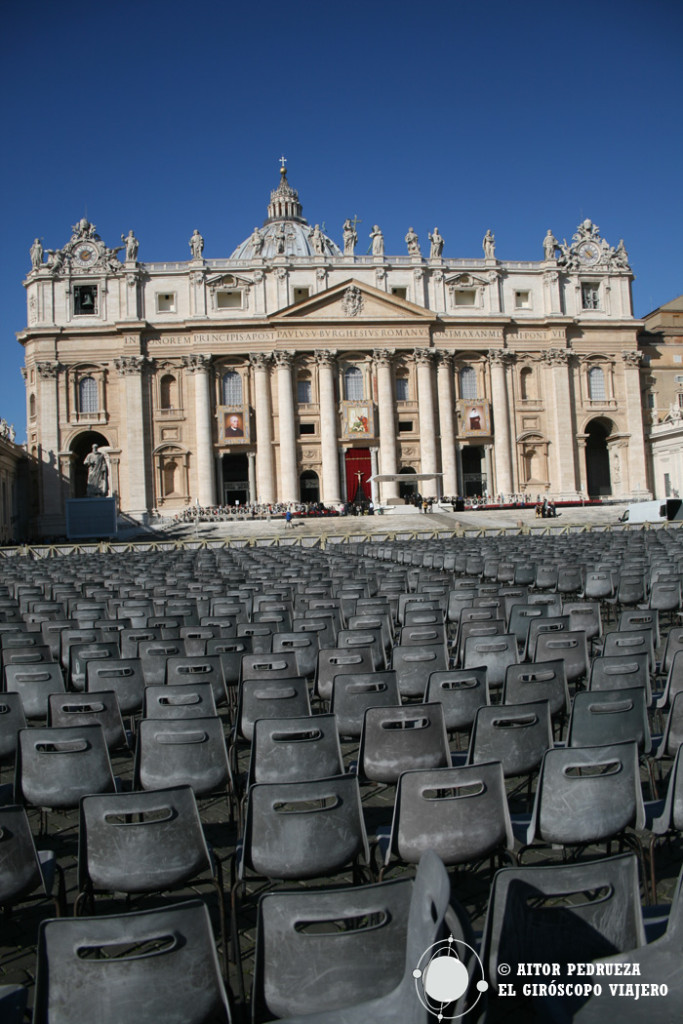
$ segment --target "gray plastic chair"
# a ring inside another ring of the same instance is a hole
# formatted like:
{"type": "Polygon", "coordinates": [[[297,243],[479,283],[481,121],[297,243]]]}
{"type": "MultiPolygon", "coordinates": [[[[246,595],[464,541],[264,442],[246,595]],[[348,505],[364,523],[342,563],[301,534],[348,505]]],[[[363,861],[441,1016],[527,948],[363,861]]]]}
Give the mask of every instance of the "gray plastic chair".
{"type": "Polygon", "coordinates": [[[86,673],[86,693],[92,694],[104,691],[114,691],[122,714],[129,715],[139,711],[142,707],[145,688],[145,683],[141,661],[137,658],[124,659],[124,658],[101,661],[88,661],[86,673]]]}
{"type": "Polygon", "coordinates": [[[359,674],[370,673],[374,671],[374,658],[372,650],[368,647],[359,650],[335,647],[319,650],[314,691],[320,701],[329,703],[332,696],[333,679],[342,674],[359,674]]]}
{"type": "Polygon", "coordinates": [[[371,707],[366,710],[360,742],[358,761],[358,775],[361,780],[373,783],[390,784],[396,783],[401,773],[408,770],[447,767],[451,764],[443,705],[439,703],[390,707],[371,707]]]}
{"type": "Polygon", "coordinates": [[[18,733],[20,729],[28,727],[20,693],[0,693],[0,766],[4,763],[14,763],[18,741],[18,733]]]}
{"type": "Polygon", "coordinates": [[[145,687],[144,698],[143,717],[150,719],[187,719],[211,717],[216,716],[217,712],[211,684],[202,682],[195,685],[153,686],[145,687]]]}
{"type": "Polygon", "coordinates": [[[396,673],[392,670],[381,672],[355,672],[333,676],[329,711],[336,716],[339,737],[358,739],[361,735],[365,711],[368,707],[387,706],[395,706],[401,703],[396,673]]]}
{"type": "Polygon", "coordinates": [[[255,722],[248,779],[248,784],[267,782],[298,782],[343,774],[344,768],[335,714],[282,719],[261,719],[255,722]]]}
{"type": "Polygon", "coordinates": [[[424,697],[426,703],[440,702],[444,710],[446,728],[449,735],[460,731],[469,730],[473,724],[478,708],[489,703],[486,666],[465,669],[450,669],[431,673],[428,679],[424,697]]]}
{"type": "Polygon", "coordinates": [[[211,685],[217,708],[227,703],[227,694],[219,655],[205,655],[201,656],[173,656],[168,658],[166,662],[166,685],[192,685],[207,682],[211,685]]]}
{"type": "Polygon", "coordinates": [[[20,664],[8,665],[5,669],[6,688],[8,693],[19,693],[25,714],[28,719],[40,718],[47,721],[49,694],[59,692],[64,693],[66,689],[63,675],[59,663],[47,662],[31,665],[20,664]]]}
{"type": "Polygon", "coordinates": [[[129,751],[129,740],[124,727],[116,694],[112,691],[101,691],[94,695],[64,694],[50,694],[48,701],[48,727],[69,727],[87,724],[98,724],[102,727],[108,751],[121,750],[129,751]]]}
{"type": "Polygon", "coordinates": [[[508,666],[502,693],[502,704],[521,704],[541,700],[547,700],[552,718],[568,716],[570,709],[570,699],[566,677],[564,660],[550,661],[536,664],[528,663],[508,666]]]}
{"type": "Polygon", "coordinates": [[[160,1024],[231,1024],[232,1019],[228,997],[223,982],[207,909],[200,900],[192,900],[160,909],[108,916],[67,918],[44,922],[41,926],[38,940],[34,1024],[91,1024],[96,1019],[110,1024],[160,1024]]]}
{"type": "Polygon", "coordinates": [[[191,719],[166,719],[162,720],[142,719],[139,723],[134,773],[135,789],[162,789],[178,785],[190,785],[197,798],[218,794],[225,795],[229,805],[233,794],[232,778],[221,720],[217,716],[191,719]]]}
{"type": "Polygon", "coordinates": [[[69,650],[69,677],[70,688],[77,691],[84,692],[86,688],[87,665],[92,661],[118,660],[120,656],[119,642],[105,642],[101,640],[84,644],[71,644],[69,650]]]}
{"type": "MultiPolygon", "coordinates": [[[[429,677],[432,673],[448,670],[448,658],[444,643],[398,646],[393,648],[391,667],[396,672],[399,690],[402,698],[423,700],[429,677]]],[[[406,630],[404,626],[402,633],[406,630]]]]}
{"type": "Polygon", "coordinates": [[[29,900],[52,900],[54,913],[60,915],[65,909],[64,882],[63,872],[57,863],[54,851],[38,851],[35,846],[26,810],[20,805],[0,805],[0,906],[5,911],[29,900]],[[58,893],[53,897],[55,873],[58,880],[58,893]]]}
{"type": "Polygon", "coordinates": [[[501,761],[505,778],[523,775],[529,776],[529,780],[540,764],[544,753],[553,743],[549,704],[546,699],[521,704],[488,706],[479,708],[473,726],[467,760],[467,764],[501,761]]]}
{"type": "Polygon", "coordinates": [[[405,772],[398,779],[393,819],[382,872],[386,870],[394,858],[406,863],[417,863],[427,850],[434,850],[447,867],[490,858],[492,868],[496,857],[500,861],[504,855],[514,862],[514,841],[501,762],[491,762],[486,764],[405,772]]]}
{"type": "Polygon", "coordinates": [[[234,734],[235,738],[252,741],[255,722],[259,719],[297,718],[311,714],[310,700],[306,681],[300,677],[286,678],[277,677],[268,679],[253,679],[243,680],[239,692],[234,734]]]}

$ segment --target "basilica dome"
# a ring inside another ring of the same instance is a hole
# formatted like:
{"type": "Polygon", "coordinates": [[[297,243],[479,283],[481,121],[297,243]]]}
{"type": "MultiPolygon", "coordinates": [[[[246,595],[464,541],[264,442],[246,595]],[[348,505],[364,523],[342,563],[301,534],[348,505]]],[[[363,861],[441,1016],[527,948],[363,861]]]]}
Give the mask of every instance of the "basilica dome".
{"type": "Polygon", "coordinates": [[[278,188],[272,191],[268,211],[268,216],[261,228],[255,227],[253,233],[238,246],[231,255],[231,259],[250,260],[254,258],[294,257],[340,257],[342,253],[337,245],[316,225],[312,228],[303,216],[297,192],[288,182],[285,167],[280,170],[281,179],[278,188]]]}

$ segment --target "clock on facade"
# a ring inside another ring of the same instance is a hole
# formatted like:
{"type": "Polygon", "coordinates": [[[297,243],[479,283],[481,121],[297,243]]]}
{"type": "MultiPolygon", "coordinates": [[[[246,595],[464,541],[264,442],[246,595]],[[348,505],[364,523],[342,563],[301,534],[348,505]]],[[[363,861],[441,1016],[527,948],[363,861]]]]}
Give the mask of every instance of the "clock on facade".
{"type": "Polygon", "coordinates": [[[593,265],[598,262],[600,255],[600,248],[596,243],[589,241],[584,241],[578,248],[578,256],[582,263],[589,265],[593,265]]]}
{"type": "Polygon", "coordinates": [[[97,248],[93,243],[84,242],[78,244],[73,251],[73,260],[78,266],[87,267],[94,265],[97,260],[98,254],[97,248]]]}

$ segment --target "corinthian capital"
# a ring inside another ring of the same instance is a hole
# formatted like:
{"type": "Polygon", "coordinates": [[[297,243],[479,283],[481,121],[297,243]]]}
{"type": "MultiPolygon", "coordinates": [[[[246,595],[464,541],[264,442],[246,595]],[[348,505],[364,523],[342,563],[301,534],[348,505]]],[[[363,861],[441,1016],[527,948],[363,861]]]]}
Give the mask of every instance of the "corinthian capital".
{"type": "Polygon", "coordinates": [[[280,368],[291,368],[294,359],[295,353],[291,351],[279,350],[273,352],[273,359],[276,365],[280,368]]]}
{"type": "Polygon", "coordinates": [[[254,353],[250,353],[249,358],[252,365],[255,369],[267,370],[268,366],[271,361],[271,357],[269,353],[259,352],[254,353]]]}
{"type": "Polygon", "coordinates": [[[545,363],[551,366],[560,366],[568,364],[569,356],[569,352],[565,349],[551,348],[542,353],[542,358],[545,363]]]}
{"type": "Polygon", "coordinates": [[[315,363],[320,367],[327,367],[332,368],[335,366],[336,358],[336,353],[326,350],[315,350],[314,355],[315,363]]]}
{"type": "Polygon", "coordinates": [[[431,366],[433,362],[434,356],[433,350],[427,349],[415,349],[413,355],[415,361],[417,365],[424,365],[431,366]]]}
{"type": "Polygon", "coordinates": [[[443,367],[444,369],[451,370],[453,365],[453,353],[446,351],[437,351],[435,354],[438,367],[443,367]]]}
{"type": "Polygon", "coordinates": [[[641,364],[643,355],[640,351],[626,351],[621,353],[622,361],[627,365],[637,366],[641,364]]]}
{"type": "Polygon", "coordinates": [[[391,367],[392,359],[395,353],[395,350],[385,349],[373,349],[373,359],[376,366],[391,367]]]}
{"type": "Polygon", "coordinates": [[[504,367],[508,365],[512,362],[513,357],[512,353],[502,349],[490,349],[488,352],[488,358],[491,365],[501,366],[504,367]]]}
{"type": "Polygon", "coordinates": [[[59,361],[50,361],[48,362],[40,362],[36,364],[38,375],[41,380],[56,379],[60,366],[59,361]]]}
{"type": "Polygon", "coordinates": [[[128,376],[140,374],[147,360],[146,357],[139,355],[131,355],[133,356],[121,357],[114,359],[114,365],[120,376],[128,376]]]}
{"type": "Polygon", "coordinates": [[[199,353],[191,353],[193,354],[183,356],[182,359],[184,367],[191,373],[206,371],[210,368],[210,359],[211,358],[199,353]]]}

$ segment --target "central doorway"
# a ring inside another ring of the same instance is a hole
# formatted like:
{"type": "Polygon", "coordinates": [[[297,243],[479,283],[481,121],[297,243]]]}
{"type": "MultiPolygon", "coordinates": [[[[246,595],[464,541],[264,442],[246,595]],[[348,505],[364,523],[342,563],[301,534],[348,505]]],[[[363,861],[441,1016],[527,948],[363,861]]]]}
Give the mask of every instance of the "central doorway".
{"type": "Polygon", "coordinates": [[[470,497],[481,496],[485,493],[487,485],[486,473],[482,469],[484,462],[484,450],[481,446],[465,445],[461,450],[464,497],[470,497]]]}
{"type": "Polygon", "coordinates": [[[223,455],[222,460],[223,487],[222,504],[232,506],[249,504],[248,459],[246,453],[245,454],[223,455]]]}
{"type": "Polygon", "coordinates": [[[371,497],[371,486],[369,480],[371,473],[371,463],[370,450],[366,448],[353,448],[347,450],[345,454],[345,469],[347,501],[351,503],[369,501],[371,497]]]}
{"type": "Polygon", "coordinates": [[[607,440],[611,431],[611,426],[601,420],[593,420],[586,427],[586,474],[588,493],[590,497],[602,497],[612,495],[612,489],[609,455],[607,440]]]}

